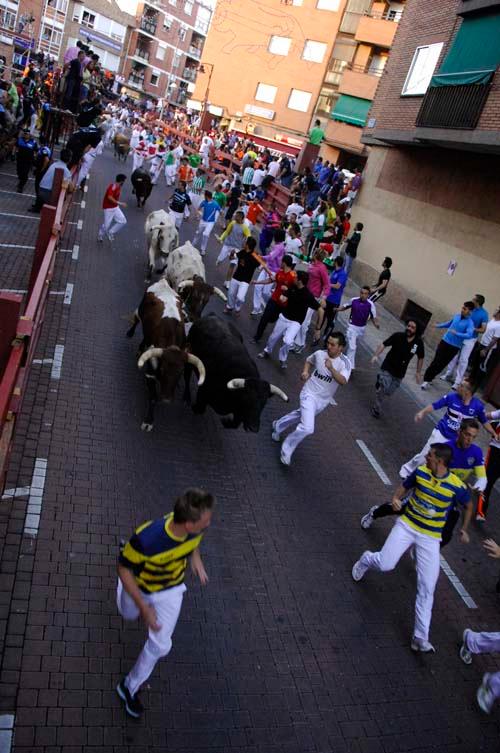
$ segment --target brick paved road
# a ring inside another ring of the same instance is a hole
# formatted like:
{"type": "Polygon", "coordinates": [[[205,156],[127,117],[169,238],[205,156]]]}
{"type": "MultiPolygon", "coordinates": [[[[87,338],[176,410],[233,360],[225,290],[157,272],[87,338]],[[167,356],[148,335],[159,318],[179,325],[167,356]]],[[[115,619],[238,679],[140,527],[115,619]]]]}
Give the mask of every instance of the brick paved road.
{"type": "MultiPolygon", "coordinates": [[[[114,247],[95,243],[102,191],[117,167],[108,154],[95,164],[84,212],[75,207],[73,218],[85,218],[81,233],[72,225],[64,246],[80,245],[78,262],[65,253],[58,260],[54,290],[75,283],[71,306],[53,296],[38,357],[51,359],[56,345],[64,345],[61,379],[51,379],[51,364],[34,366],[27,402],[27,417],[20,422],[8,487],[30,486],[36,459],[47,459],[46,478],[38,469],[36,485],[44,487],[39,536],[23,535],[27,496],[3,503],[1,523],[6,534],[0,583],[0,618],[6,640],[0,678],[1,714],[15,714],[15,753],[143,753],[147,751],[235,753],[398,753],[403,751],[461,753],[498,752],[499,712],[487,718],[475,708],[474,694],[482,673],[497,666],[495,658],[480,657],[467,669],[456,656],[463,627],[498,627],[498,604],[494,589],[498,568],[481,554],[477,531],[469,548],[452,543],[445,556],[479,606],[470,611],[442,574],[437,591],[432,636],[439,652],[433,657],[414,656],[409,650],[415,582],[411,561],[406,557],[397,572],[354,584],[349,571],[364,547],[378,548],[390,526],[382,522],[368,534],[359,528],[359,516],[372,504],[387,499],[388,492],[355,443],[362,438],[394,483],[400,462],[423,443],[432,425],[413,425],[414,406],[402,391],[392,399],[392,415],[377,423],[368,413],[373,376],[363,351],[352,384],[339,392],[339,407],[321,416],[315,436],[300,447],[292,469],[278,463],[278,448],[270,439],[270,422],[284,410],[281,401],[268,404],[259,436],[224,430],[214,413],[195,417],[180,401],[161,409],[152,435],[139,431],[145,403],[143,382],[135,364],[136,343],[125,339],[126,318],[140,299],[144,285],[145,253],[142,231],[143,213],[130,204],[128,225],[114,247]],[[125,719],[113,687],[131,664],[144,638],[141,626],[124,625],[113,604],[117,543],[141,521],[166,511],[175,495],[192,483],[203,485],[218,494],[217,515],[203,547],[211,584],[204,590],[191,580],[170,657],[158,667],[143,697],[149,710],[138,724],[125,719]]],[[[301,365],[297,358],[284,376],[273,363],[262,364],[262,372],[297,398],[301,365]]],[[[148,209],[161,207],[164,189],[155,189],[148,209]]],[[[213,272],[214,245],[209,262],[209,278],[221,282],[221,274],[213,272]]],[[[238,325],[248,337],[253,327],[243,315],[238,325]]],[[[500,536],[495,520],[484,530],[500,536]]],[[[216,299],[209,307],[220,312],[222,303],[216,299]]]]}

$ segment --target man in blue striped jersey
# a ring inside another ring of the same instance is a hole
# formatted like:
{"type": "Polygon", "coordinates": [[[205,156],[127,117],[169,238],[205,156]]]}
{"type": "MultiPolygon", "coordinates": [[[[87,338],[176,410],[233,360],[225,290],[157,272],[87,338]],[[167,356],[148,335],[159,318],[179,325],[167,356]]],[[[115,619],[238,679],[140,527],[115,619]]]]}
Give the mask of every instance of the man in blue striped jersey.
{"type": "Polygon", "coordinates": [[[473,506],[469,504],[470,497],[466,486],[449,468],[452,455],[452,447],[443,443],[434,443],[430,448],[426,458],[426,464],[418,467],[397,489],[392,501],[393,510],[397,511],[401,509],[408,491],[412,490],[403,513],[393,527],[381,551],[375,552],[365,551],[353,567],[352,576],[355,581],[360,581],[368,570],[389,571],[393,569],[407,550],[414,546],[417,575],[417,587],[414,630],[411,645],[412,650],[428,653],[436,651],[428,639],[435,590],[440,568],[440,541],[448,512],[459,504],[464,510],[464,519],[460,534],[461,543],[468,543],[469,537],[467,531],[473,512],[473,506]]]}

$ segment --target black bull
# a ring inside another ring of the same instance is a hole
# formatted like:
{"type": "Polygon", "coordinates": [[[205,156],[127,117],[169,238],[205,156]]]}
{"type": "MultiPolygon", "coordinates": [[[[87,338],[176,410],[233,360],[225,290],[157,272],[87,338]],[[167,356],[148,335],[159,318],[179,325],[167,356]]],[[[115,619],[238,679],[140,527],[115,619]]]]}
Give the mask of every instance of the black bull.
{"type": "Polygon", "coordinates": [[[138,167],[131,175],[131,180],[136,198],[138,207],[144,207],[146,201],[150,195],[152,190],[152,183],[150,173],[138,167]]]}
{"type": "MultiPolygon", "coordinates": [[[[243,344],[243,338],[237,329],[229,321],[223,321],[212,314],[193,323],[188,334],[188,350],[203,362],[206,372],[205,382],[198,390],[193,410],[197,413],[203,413],[208,405],[217,413],[223,416],[222,423],[227,428],[237,428],[242,424],[246,431],[258,432],[260,428],[260,417],[268,399],[275,394],[288,402],[288,396],[273,384],[261,379],[256,365],[243,344]]],[[[185,401],[190,402],[190,368],[186,367],[185,401]]]]}

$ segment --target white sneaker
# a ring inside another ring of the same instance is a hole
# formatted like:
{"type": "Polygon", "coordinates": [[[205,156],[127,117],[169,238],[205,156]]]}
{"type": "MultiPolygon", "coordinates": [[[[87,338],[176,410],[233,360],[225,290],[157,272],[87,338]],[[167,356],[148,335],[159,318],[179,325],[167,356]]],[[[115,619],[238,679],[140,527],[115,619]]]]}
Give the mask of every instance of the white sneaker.
{"type": "Polygon", "coordinates": [[[286,456],[282,451],[280,455],[280,460],[282,464],[286,466],[290,466],[291,464],[291,458],[286,456]]]}
{"type": "Polygon", "coordinates": [[[97,237],[97,241],[98,243],[102,243],[103,241],[103,237],[102,235],[98,235],[97,237]]]}
{"type": "Polygon", "coordinates": [[[424,381],[421,385],[421,389],[425,391],[428,390],[431,385],[431,382],[428,382],[424,381]]]}
{"type": "Polygon", "coordinates": [[[286,361],[281,361],[280,359],[280,367],[282,370],[286,370],[287,369],[287,365],[286,361]]]}
{"type": "Polygon", "coordinates": [[[224,284],[225,289],[229,289],[230,285],[230,282],[229,281],[225,281],[224,284]]]}
{"type": "Polygon", "coordinates": [[[271,436],[273,441],[278,442],[280,441],[280,433],[276,431],[276,426],[277,422],[273,420],[272,425],[272,432],[271,436]]]}
{"type": "Polygon", "coordinates": [[[463,641],[459,653],[460,658],[465,664],[470,665],[472,662],[472,654],[467,645],[467,635],[472,632],[470,629],[465,629],[463,633],[463,641]]]}
{"type": "Polygon", "coordinates": [[[494,703],[495,697],[489,685],[489,681],[491,676],[490,672],[483,675],[481,686],[477,690],[476,696],[479,707],[486,713],[490,713],[494,703]]]}
{"type": "Polygon", "coordinates": [[[448,375],[446,373],[439,375],[439,379],[443,381],[448,381],[449,379],[448,375]]]}
{"type": "Polygon", "coordinates": [[[263,350],[257,354],[257,357],[261,359],[265,359],[269,358],[269,353],[266,352],[268,351],[263,350]]]}
{"type": "Polygon", "coordinates": [[[362,528],[366,530],[370,528],[374,520],[373,516],[373,512],[377,509],[377,505],[370,507],[369,512],[364,515],[361,519],[360,524],[362,528]]]}
{"type": "Polygon", "coordinates": [[[360,558],[354,565],[352,569],[352,578],[357,582],[361,580],[364,576],[368,569],[368,567],[362,563],[360,558]]]}
{"type": "Polygon", "coordinates": [[[435,653],[435,649],[433,645],[429,641],[418,638],[414,636],[411,642],[411,650],[416,652],[429,653],[435,653]]]}

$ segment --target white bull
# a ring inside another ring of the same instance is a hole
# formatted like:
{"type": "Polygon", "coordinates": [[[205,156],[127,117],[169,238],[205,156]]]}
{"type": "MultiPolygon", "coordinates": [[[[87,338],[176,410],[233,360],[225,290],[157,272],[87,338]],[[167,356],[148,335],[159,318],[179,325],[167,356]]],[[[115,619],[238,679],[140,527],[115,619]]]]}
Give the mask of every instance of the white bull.
{"type": "Polygon", "coordinates": [[[205,267],[199,251],[188,241],[170,253],[167,259],[165,270],[165,275],[169,283],[179,294],[184,302],[186,311],[192,321],[199,319],[211,295],[215,294],[223,300],[227,301],[225,294],[218,288],[205,282],[205,267]]]}
{"type": "Polygon", "coordinates": [[[146,220],[145,227],[146,240],[148,247],[148,273],[147,280],[149,281],[159,262],[163,265],[159,271],[164,272],[166,261],[171,251],[176,248],[179,242],[179,236],[172,217],[165,210],[158,210],[149,214],[146,220]]]}

